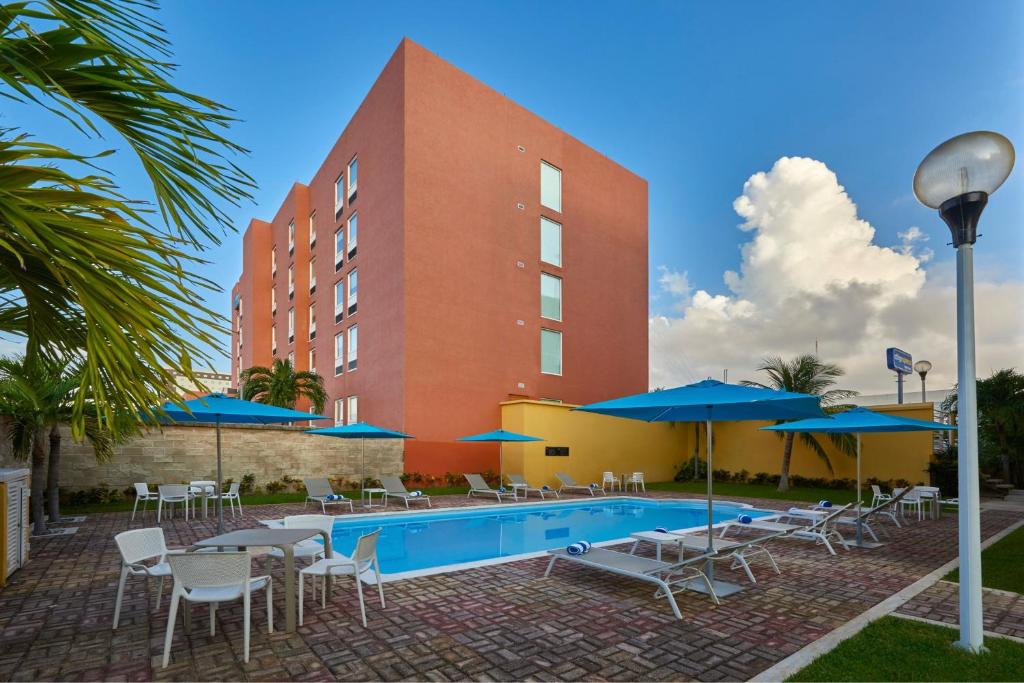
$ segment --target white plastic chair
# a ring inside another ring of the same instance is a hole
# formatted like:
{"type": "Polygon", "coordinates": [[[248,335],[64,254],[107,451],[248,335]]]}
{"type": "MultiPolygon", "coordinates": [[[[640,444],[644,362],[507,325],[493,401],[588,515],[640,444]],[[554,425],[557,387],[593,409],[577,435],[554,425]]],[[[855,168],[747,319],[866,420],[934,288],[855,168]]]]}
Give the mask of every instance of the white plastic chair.
{"type": "Polygon", "coordinates": [[[148,489],[148,485],[144,482],[134,484],[136,495],[131,518],[132,522],[135,517],[139,502],[142,501],[143,505],[143,517],[145,513],[148,501],[155,500],[159,500],[159,494],[148,489]]]}
{"type": "Polygon", "coordinates": [[[620,480],[610,471],[606,471],[602,473],[602,489],[607,490],[609,489],[613,491],[618,487],[622,488],[620,480]]]}
{"type": "MultiPolygon", "coordinates": [[[[330,515],[313,515],[296,515],[285,517],[283,521],[283,528],[289,529],[315,529],[327,533],[328,537],[332,535],[335,518],[330,515]]],[[[313,537],[296,543],[293,550],[295,559],[307,559],[311,565],[324,556],[324,545],[313,537]]],[[[284,559],[284,552],[278,548],[270,548],[267,554],[268,567],[270,558],[284,559]]],[[[332,552],[332,556],[346,557],[332,552]]]]}
{"type": "Polygon", "coordinates": [[[634,492],[641,491],[646,492],[644,481],[644,472],[633,472],[629,479],[627,481],[627,485],[632,485],[634,492]]]}
{"type": "Polygon", "coordinates": [[[203,498],[204,519],[206,516],[209,501],[215,498],[216,492],[216,482],[212,480],[196,480],[189,482],[189,495],[192,502],[193,510],[193,518],[196,518],[196,498],[203,498]]]}
{"type": "Polygon", "coordinates": [[[173,513],[173,505],[179,503],[183,504],[184,508],[185,520],[188,521],[188,507],[191,496],[188,485],[160,485],[158,488],[158,500],[157,523],[160,523],[162,514],[162,507],[166,502],[170,507],[172,515],[173,513]]]}
{"type": "Polygon", "coordinates": [[[369,582],[364,575],[372,570],[378,590],[381,607],[386,607],[376,547],[382,529],[378,529],[373,532],[362,536],[358,539],[352,556],[348,557],[340,553],[333,553],[333,558],[321,560],[301,570],[299,584],[299,624],[303,625],[303,588],[305,576],[309,576],[313,578],[314,601],[316,580],[319,576],[324,582],[322,593],[322,608],[326,608],[326,576],[350,574],[354,575],[360,605],[362,625],[367,627],[365,604],[362,589],[363,580],[369,582]]]}
{"type": "Polygon", "coordinates": [[[211,496],[211,500],[222,499],[222,504],[227,501],[233,518],[235,515],[235,505],[237,504],[239,516],[243,516],[239,490],[241,485],[236,482],[230,485],[227,491],[220,494],[211,496]]]}
{"type": "Polygon", "coordinates": [[[171,571],[166,559],[169,552],[166,546],[163,530],[157,527],[127,531],[117,534],[115,540],[122,558],[122,567],[116,596],[113,629],[118,628],[126,581],[129,576],[145,576],[147,580],[152,577],[159,578],[156,606],[159,610],[162,595],[164,576],[170,576],[171,571]]]}
{"type": "Polygon", "coordinates": [[[251,607],[251,592],[266,588],[268,633],[273,633],[272,580],[270,576],[251,577],[251,555],[247,552],[219,552],[215,553],[188,553],[171,555],[168,559],[174,580],[165,638],[162,664],[164,668],[168,666],[176,616],[180,600],[210,604],[210,636],[214,635],[217,604],[243,598],[243,618],[244,662],[249,662],[251,607]]]}
{"type": "MultiPolygon", "coordinates": [[[[916,490],[911,490],[908,494],[896,503],[899,509],[899,513],[901,517],[906,517],[906,509],[911,508],[915,510],[917,514],[918,521],[922,520],[922,502],[920,496],[916,490]]],[[[893,488],[893,498],[898,497],[906,488],[893,488]]]]}
{"type": "Polygon", "coordinates": [[[871,503],[869,507],[874,508],[886,501],[892,500],[893,495],[884,493],[881,490],[880,486],[876,484],[871,484],[872,495],[873,494],[871,503]]]}

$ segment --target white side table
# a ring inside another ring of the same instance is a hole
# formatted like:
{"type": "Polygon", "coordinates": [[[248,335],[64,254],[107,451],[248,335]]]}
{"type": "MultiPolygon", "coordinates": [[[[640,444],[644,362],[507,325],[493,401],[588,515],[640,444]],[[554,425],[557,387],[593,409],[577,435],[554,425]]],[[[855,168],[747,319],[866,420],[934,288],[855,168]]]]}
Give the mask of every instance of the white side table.
{"type": "Polygon", "coordinates": [[[373,503],[373,496],[376,494],[380,496],[380,502],[377,507],[385,507],[387,502],[387,489],[381,488],[362,488],[361,498],[363,507],[370,508],[375,507],[373,503]]]}

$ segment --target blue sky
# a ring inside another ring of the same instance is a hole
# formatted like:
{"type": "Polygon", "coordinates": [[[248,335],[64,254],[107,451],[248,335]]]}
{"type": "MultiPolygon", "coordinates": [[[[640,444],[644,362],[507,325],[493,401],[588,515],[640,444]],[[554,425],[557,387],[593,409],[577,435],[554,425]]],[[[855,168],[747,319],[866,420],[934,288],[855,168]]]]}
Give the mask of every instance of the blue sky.
{"type": "MultiPolygon", "coordinates": [[[[232,106],[242,120],[233,136],[253,151],[241,164],[260,183],[255,203],[232,211],[241,232],[250,216],[271,217],[292,181],[309,179],[403,36],[409,37],[650,181],[651,312],[670,316],[678,303],[659,293],[659,266],[687,275],[690,284],[711,294],[728,294],[722,273],[740,266],[739,246],[750,239],[732,205],[747,178],[785,156],[811,156],[835,172],[862,216],[876,228],[878,245],[898,245],[898,232],[920,225],[936,255],[926,266],[937,278],[953,266],[946,227],[912,197],[911,180],[918,161],[935,145],[954,134],[980,128],[999,130],[1024,149],[1024,2],[959,3],[659,2],[628,3],[472,2],[287,2],[168,2],[160,14],[173,43],[182,85],[232,106]]],[[[1019,278],[1024,250],[1024,171],[1018,169],[986,210],[976,267],[995,282],[1019,278]]],[[[240,232],[206,254],[213,263],[206,271],[228,291],[240,269],[240,232]]],[[[75,141],[64,124],[23,108],[11,107],[4,118],[41,138],[75,141]]],[[[107,164],[130,193],[145,194],[141,173],[126,153],[107,164]]],[[[211,306],[227,313],[227,293],[210,297],[211,306]]],[[[75,143],[78,149],[100,149],[117,140],[75,143]]]]}

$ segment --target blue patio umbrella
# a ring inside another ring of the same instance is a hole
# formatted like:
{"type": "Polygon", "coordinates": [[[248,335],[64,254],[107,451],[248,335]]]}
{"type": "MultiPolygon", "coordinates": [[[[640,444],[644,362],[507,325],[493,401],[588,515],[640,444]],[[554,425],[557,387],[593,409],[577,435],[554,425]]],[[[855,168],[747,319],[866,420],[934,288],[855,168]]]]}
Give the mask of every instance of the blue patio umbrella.
{"type": "Polygon", "coordinates": [[[502,429],[492,431],[458,438],[457,440],[463,442],[495,442],[499,443],[499,483],[502,483],[503,471],[503,444],[507,442],[530,442],[545,441],[542,438],[510,432],[502,429]]]}
{"type": "Polygon", "coordinates": [[[204,397],[188,400],[182,406],[167,402],[156,411],[174,423],[203,422],[216,424],[217,476],[217,499],[218,533],[224,533],[223,513],[221,496],[222,491],[221,436],[220,425],[224,423],[237,424],[269,424],[324,419],[329,419],[322,416],[275,406],[226,396],[220,393],[213,393],[204,397]]]}
{"type": "MultiPolygon", "coordinates": [[[[725,383],[709,379],[696,383],[669,389],[623,397],[581,406],[574,410],[653,422],[661,421],[704,422],[706,427],[707,489],[707,519],[708,553],[713,552],[712,491],[712,423],[718,421],[763,420],[790,420],[824,416],[817,396],[725,383]]],[[[713,580],[711,562],[707,562],[706,572],[714,584],[717,595],[727,595],[740,590],[739,586],[713,580]]]]}
{"type": "Polygon", "coordinates": [[[379,427],[362,422],[310,430],[306,433],[317,435],[351,439],[360,439],[361,470],[360,485],[361,502],[364,498],[365,468],[364,443],[366,439],[408,439],[413,437],[404,433],[379,427]]]}
{"type": "Polygon", "coordinates": [[[925,431],[947,431],[956,430],[955,426],[934,422],[901,417],[873,411],[863,407],[858,407],[847,411],[835,413],[829,417],[803,420],[761,428],[768,431],[789,432],[852,433],[856,435],[857,510],[858,514],[856,532],[858,547],[874,547],[878,544],[868,544],[863,541],[862,527],[859,515],[861,508],[861,433],[879,433],[925,431]]]}

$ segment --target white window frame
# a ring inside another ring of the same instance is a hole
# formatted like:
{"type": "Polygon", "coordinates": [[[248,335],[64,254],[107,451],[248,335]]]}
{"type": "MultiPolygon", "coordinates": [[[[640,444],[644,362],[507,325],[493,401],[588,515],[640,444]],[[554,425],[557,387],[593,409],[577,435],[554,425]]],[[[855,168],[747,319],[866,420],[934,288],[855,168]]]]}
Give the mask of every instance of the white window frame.
{"type": "Polygon", "coordinates": [[[358,367],[358,325],[352,325],[346,329],[346,363],[348,371],[353,371],[358,367]],[[352,367],[353,362],[357,366],[352,367]]]}
{"type": "Polygon", "coordinates": [[[335,233],[335,253],[334,260],[336,269],[344,261],[345,249],[345,232],[344,228],[339,228],[335,233]],[[339,246],[341,247],[339,251],[339,246]]]}
{"type": "Polygon", "coordinates": [[[316,304],[312,303],[309,306],[309,333],[310,339],[314,337],[316,330],[315,305],[316,304]]]}
{"type": "Polygon", "coordinates": [[[294,265],[289,265],[288,274],[288,293],[290,298],[294,293],[294,265]]]}
{"type": "Polygon", "coordinates": [[[309,287],[310,291],[314,290],[317,284],[317,281],[315,269],[315,257],[311,257],[309,261],[309,287]]]}
{"type": "Polygon", "coordinates": [[[346,287],[345,287],[347,302],[347,311],[348,315],[352,315],[356,312],[358,284],[358,269],[353,269],[346,275],[346,287]],[[355,291],[353,291],[353,279],[355,282],[355,291]]]}
{"type": "Polygon", "coordinates": [[[349,202],[357,192],[358,174],[358,156],[354,156],[347,165],[346,186],[347,191],[346,195],[349,202]],[[352,180],[353,175],[352,171],[354,166],[356,171],[355,175],[356,177],[355,181],[352,180]]]}
{"type": "Polygon", "coordinates": [[[339,426],[344,424],[346,399],[344,398],[336,398],[334,404],[334,413],[335,425],[339,426]]]}
{"type": "Polygon", "coordinates": [[[309,371],[315,374],[316,370],[316,355],[315,348],[311,347],[308,351],[308,361],[309,371]]]}
{"type": "Polygon", "coordinates": [[[309,214],[309,244],[312,245],[315,243],[316,239],[316,225],[315,227],[316,212],[314,211],[309,214]]]}
{"type": "Polygon", "coordinates": [[[346,281],[344,277],[336,281],[334,288],[334,312],[336,319],[338,315],[344,314],[345,310],[345,301],[346,281]]]}
{"type": "Polygon", "coordinates": [[[288,354],[287,358],[289,362],[293,367],[294,369],[295,361],[295,356],[294,351],[290,351],[288,354]]]}
{"type": "Polygon", "coordinates": [[[276,356],[277,344],[276,325],[272,325],[271,332],[272,354],[276,356]]]}
{"type": "Polygon", "coordinates": [[[295,311],[294,307],[290,307],[288,314],[288,328],[289,344],[293,339],[295,331],[295,311]]]}
{"type": "Polygon", "coordinates": [[[288,246],[290,254],[294,250],[295,242],[295,222],[293,218],[288,225],[288,246]]]}
{"type": "Polygon", "coordinates": [[[277,267],[276,247],[273,247],[271,254],[271,263],[272,277],[276,277],[277,267]]]}
{"type": "Polygon", "coordinates": [[[344,344],[346,333],[344,332],[340,332],[335,335],[334,342],[334,376],[340,376],[344,371],[344,364],[345,360],[344,351],[345,351],[344,344]]]}
{"type": "Polygon", "coordinates": [[[560,330],[556,330],[552,328],[541,327],[541,373],[544,374],[554,376],[562,376],[564,371],[564,364],[563,349],[564,345],[563,340],[563,334],[560,330]],[[559,347],[559,372],[551,372],[543,370],[543,338],[545,332],[553,333],[558,335],[559,347]]]}
{"type": "Polygon", "coordinates": [[[343,171],[337,178],[335,182],[335,213],[336,215],[344,209],[344,200],[345,198],[343,193],[339,193],[339,189],[344,186],[345,180],[345,174],[343,171]]]}
{"type": "Polygon", "coordinates": [[[562,169],[547,161],[541,160],[541,198],[540,205],[562,214],[563,197],[562,186],[562,169]],[[545,166],[552,169],[558,173],[558,206],[551,206],[543,202],[543,179],[545,166]]]}
{"type": "Polygon", "coordinates": [[[271,303],[272,315],[276,314],[277,307],[276,292],[276,288],[272,286],[271,293],[271,303]]]}
{"type": "Polygon", "coordinates": [[[353,213],[346,222],[346,254],[348,258],[351,258],[357,247],[358,231],[358,213],[353,213]],[[356,227],[354,238],[352,229],[353,221],[356,227]]]}
{"type": "Polygon", "coordinates": [[[358,420],[358,395],[353,395],[348,397],[347,396],[346,415],[346,424],[355,424],[358,420]]]}
{"type": "Polygon", "coordinates": [[[562,267],[562,224],[544,216],[540,216],[540,247],[541,261],[548,263],[557,267],[562,267]],[[545,258],[544,249],[544,233],[546,223],[556,227],[558,237],[557,242],[558,246],[557,261],[545,258]]]}
{"type": "Polygon", "coordinates": [[[541,286],[540,290],[541,296],[541,317],[545,319],[560,322],[563,320],[562,289],[562,278],[558,276],[545,272],[541,272],[541,286]],[[558,289],[558,308],[557,317],[552,317],[544,314],[544,286],[545,278],[557,281],[558,289]]]}

